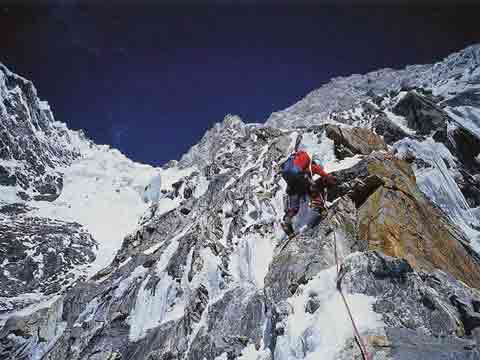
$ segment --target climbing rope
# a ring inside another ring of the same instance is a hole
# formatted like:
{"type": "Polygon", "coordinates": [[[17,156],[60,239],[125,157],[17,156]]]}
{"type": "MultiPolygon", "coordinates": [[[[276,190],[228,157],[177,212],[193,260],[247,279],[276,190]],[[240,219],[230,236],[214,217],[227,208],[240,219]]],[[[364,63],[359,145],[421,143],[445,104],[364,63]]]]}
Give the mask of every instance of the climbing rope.
{"type": "Polygon", "coordinates": [[[352,324],[353,329],[354,331],[355,339],[360,350],[364,360],[371,360],[370,354],[368,352],[364,342],[361,337],[357,326],[355,322],[349,305],[343,292],[341,288],[340,269],[340,263],[338,257],[337,251],[337,247],[336,234],[334,229],[333,233],[334,243],[334,252],[336,265],[337,277],[337,289],[341,296],[352,324]]]}

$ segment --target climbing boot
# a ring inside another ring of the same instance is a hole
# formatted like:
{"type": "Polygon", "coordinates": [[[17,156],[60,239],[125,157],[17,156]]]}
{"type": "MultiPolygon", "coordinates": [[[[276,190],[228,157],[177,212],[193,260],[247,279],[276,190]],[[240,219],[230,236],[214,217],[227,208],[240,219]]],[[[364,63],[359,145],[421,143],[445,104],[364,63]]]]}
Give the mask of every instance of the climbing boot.
{"type": "Polygon", "coordinates": [[[327,213],[327,208],[326,210],[325,204],[322,198],[320,197],[316,197],[318,198],[313,198],[309,203],[309,207],[314,211],[318,213],[322,219],[323,218],[326,217],[327,213]]]}

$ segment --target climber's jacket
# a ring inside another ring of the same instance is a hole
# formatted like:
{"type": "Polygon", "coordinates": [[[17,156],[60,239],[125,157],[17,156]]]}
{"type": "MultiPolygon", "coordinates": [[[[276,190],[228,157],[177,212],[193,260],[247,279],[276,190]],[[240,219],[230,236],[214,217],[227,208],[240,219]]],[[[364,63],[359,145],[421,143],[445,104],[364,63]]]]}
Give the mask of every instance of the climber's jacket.
{"type": "Polygon", "coordinates": [[[311,159],[307,152],[303,151],[298,151],[293,154],[282,164],[281,168],[282,176],[288,183],[291,178],[296,177],[299,175],[307,175],[310,179],[314,174],[318,174],[328,182],[334,182],[334,178],[325,171],[321,166],[311,159]]]}

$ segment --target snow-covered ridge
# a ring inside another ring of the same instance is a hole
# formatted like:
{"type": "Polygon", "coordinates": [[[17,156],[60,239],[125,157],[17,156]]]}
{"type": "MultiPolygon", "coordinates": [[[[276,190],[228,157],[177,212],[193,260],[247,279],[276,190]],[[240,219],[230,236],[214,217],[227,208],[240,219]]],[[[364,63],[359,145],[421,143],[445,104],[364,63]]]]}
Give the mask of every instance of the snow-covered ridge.
{"type": "Polygon", "coordinates": [[[333,78],[330,82],[311,92],[303,99],[284,110],[272,113],[266,123],[268,125],[287,128],[303,125],[310,125],[319,124],[327,121],[330,113],[350,109],[360,102],[366,100],[371,94],[383,95],[390,91],[396,91],[402,88],[420,87],[433,90],[434,95],[442,96],[446,99],[454,99],[458,94],[480,88],[480,43],[466,48],[432,65],[412,65],[400,70],[390,69],[382,69],[363,75],[356,74],[346,77],[333,78]]]}

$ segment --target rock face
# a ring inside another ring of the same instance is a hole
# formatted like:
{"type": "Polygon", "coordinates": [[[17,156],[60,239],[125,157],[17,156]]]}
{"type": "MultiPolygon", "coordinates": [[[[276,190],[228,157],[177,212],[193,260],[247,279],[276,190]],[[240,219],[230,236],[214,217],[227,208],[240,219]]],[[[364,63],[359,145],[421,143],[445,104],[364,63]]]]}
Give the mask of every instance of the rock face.
{"type": "Polygon", "coordinates": [[[78,223],[70,223],[42,218],[23,216],[11,211],[8,215],[0,214],[0,247],[3,251],[2,258],[2,265],[3,271],[0,275],[0,296],[5,299],[6,303],[2,301],[2,310],[6,311],[24,305],[27,301],[21,301],[11,304],[7,299],[17,297],[25,293],[31,293],[37,291],[46,295],[54,293],[74,281],[79,276],[70,272],[74,267],[91,263],[96,258],[93,249],[97,246],[95,241],[78,223]]]}
{"type": "Polygon", "coordinates": [[[470,332],[468,320],[462,316],[462,306],[465,306],[465,312],[473,311],[473,305],[478,297],[479,293],[454,280],[447,274],[438,270],[431,273],[415,272],[407,261],[388,257],[378,252],[368,252],[364,254],[358,254],[347,259],[342,268],[342,287],[353,293],[367,294],[376,298],[373,308],[375,312],[380,313],[387,327],[384,341],[378,344],[372,336],[368,337],[370,351],[375,355],[393,359],[437,359],[441,358],[474,359],[480,356],[480,350],[474,340],[465,339],[465,334],[470,332]],[[457,301],[461,297],[461,302],[457,301]]]}
{"type": "Polygon", "coordinates": [[[445,112],[437,107],[434,102],[420,95],[413,91],[410,91],[396,103],[392,111],[397,115],[405,117],[408,127],[418,132],[418,134],[425,135],[432,133],[434,131],[439,131],[446,130],[446,127],[448,116],[445,112]]]}
{"type": "Polygon", "coordinates": [[[342,129],[341,127],[332,125],[327,125],[325,129],[326,133],[326,136],[333,140],[335,145],[335,154],[338,159],[342,159],[353,156],[356,154],[367,155],[374,151],[386,150],[387,148],[382,138],[368,129],[355,127],[353,128],[346,128],[342,129]]]}
{"type": "Polygon", "coordinates": [[[431,204],[425,196],[416,186],[415,176],[409,164],[386,153],[373,153],[359,163],[348,169],[336,174],[347,194],[351,194],[358,207],[358,220],[359,238],[367,242],[369,250],[379,250],[387,255],[407,259],[414,268],[431,271],[437,268],[444,270],[476,288],[480,288],[480,276],[477,258],[468,255],[474,253],[467,238],[462,235],[461,231],[445,220],[439,210],[431,204]]]}
{"type": "Polygon", "coordinates": [[[90,278],[73,277],[58,289],[52,277],[66,269],[64,277],[91,262],[96,241],[77,223],[32,216],[33,200],[5,202],[0,208],[0,227],[5,237],[1,249],[10,273],[0,275],[10,306],[21,310],[5,316],[0,333],[0,357],[7,359],[226,360],[361,359],[338,287],[342,289],[373,360],[436,359],[480,359],[480,274],[478,209],[469,208],[477,205],[478,151],[464,144],[476,144],[480,134],[464,106],[477,106],[474,94],[462,94],[465,83],[474,84],[479,80],[476,65],[477,46],[451,56],[437,66],[414,66],[402,71],[387,70],[335,80],[284,112],[272,115],[269,124],[284,125],[289,129],[243,123],[239,117],[228,116],[211,130],[177,162],[169,162],[145,187],[143,198],[149,205],[135,228],[126,235],[111,263],[90,278]],[[303,135],[303,147],[321,158],[323,164],[337,179],[336,186],[328,189],[329,211],[320,219],[304,201],[293,225],[299,234],[288,244],[279,224],[284,212],[285,184],[278,171],[279,165],[290,155],[299,132],[303,135]],[[42,293],[46,301],[27,308],[12,301],[16,291],[42,293]],[[328,95],[318,104],[316,100],[328,87],[328,95]],[[44,262],[54,250],[56,262],[44,262]],[[422,90],[418,78],[429,79],[422,90]],[[441,94],[428,93],[432,84],[441,94]],[[448,98],[445,86],[458,98],[448,98]]]}
{"type": "MultiPolygon", "coordinates": [[[[358,106],[359,103],[370,99],[379,104],[383,101],[382,97],[388,96],[390,92],[417,88],[443,98],[436,100],[463,111],[464,107],[473,106],[478,107],[478,85],[480,81],[480,72],[479,68],[480,60],[480,45],[476,44],[454,54],[432,65],[420,65],[408,66],[404,69],[398,70],[385,68],[363,75],[356,74],[348,77],[338,77],[333,79],[328,83],[313,91],[297,103],[282,111],[272,113],[267,121],[267,125],[285,128],[291,128],[318,124],[336,113],[349,110],[358,106]]],[[[470,113],[476,120],[478,125],[478,114],[470,113]]]]}
{"type": "Polygon", "coordinates": [[[35,310],[34,305],[58,296],[79,279],[85,279],[100,268],[99,264],[106,256],[109,263],[113,257],[108,251],[117,242],[120,246],[126,224],[136,223],[139,216],[147,206],[141,198],[144,186],[154,172],[152,167],[135,164],[115,150],[93,144],[82,133],[68,129],[65,124],[55,121],[47,103],[39,99],[35,88],[31,82],[11,72],[0,64],[0,293],[0,324],[15,312],[35,310]],[[143,177],[146,172],[148,177],[145,182],[135,179],[143,177]],[[127,219],[131,212],[138,214],[132,219],[127,219]],[[119,235],[117,241],[113,235],[116,231],[119,235]]]}
{"type": "Polygon", "coordinates": [[[36,90],[31,82],[11,72],[0,63],[0,119],[0,161],[0,185],[7,186],[17,186],[17,195],[25,199],[34,198],[38,200],[53,200],[59,196],[63,185],[62,176],[54,168],[69,165],[73,159],[77,158],[80,154],[71,148],[69,134],[63,124],[58,124],[53,121],[53,116],[47,103],[39,100],[36,94],[36,90]]]}

